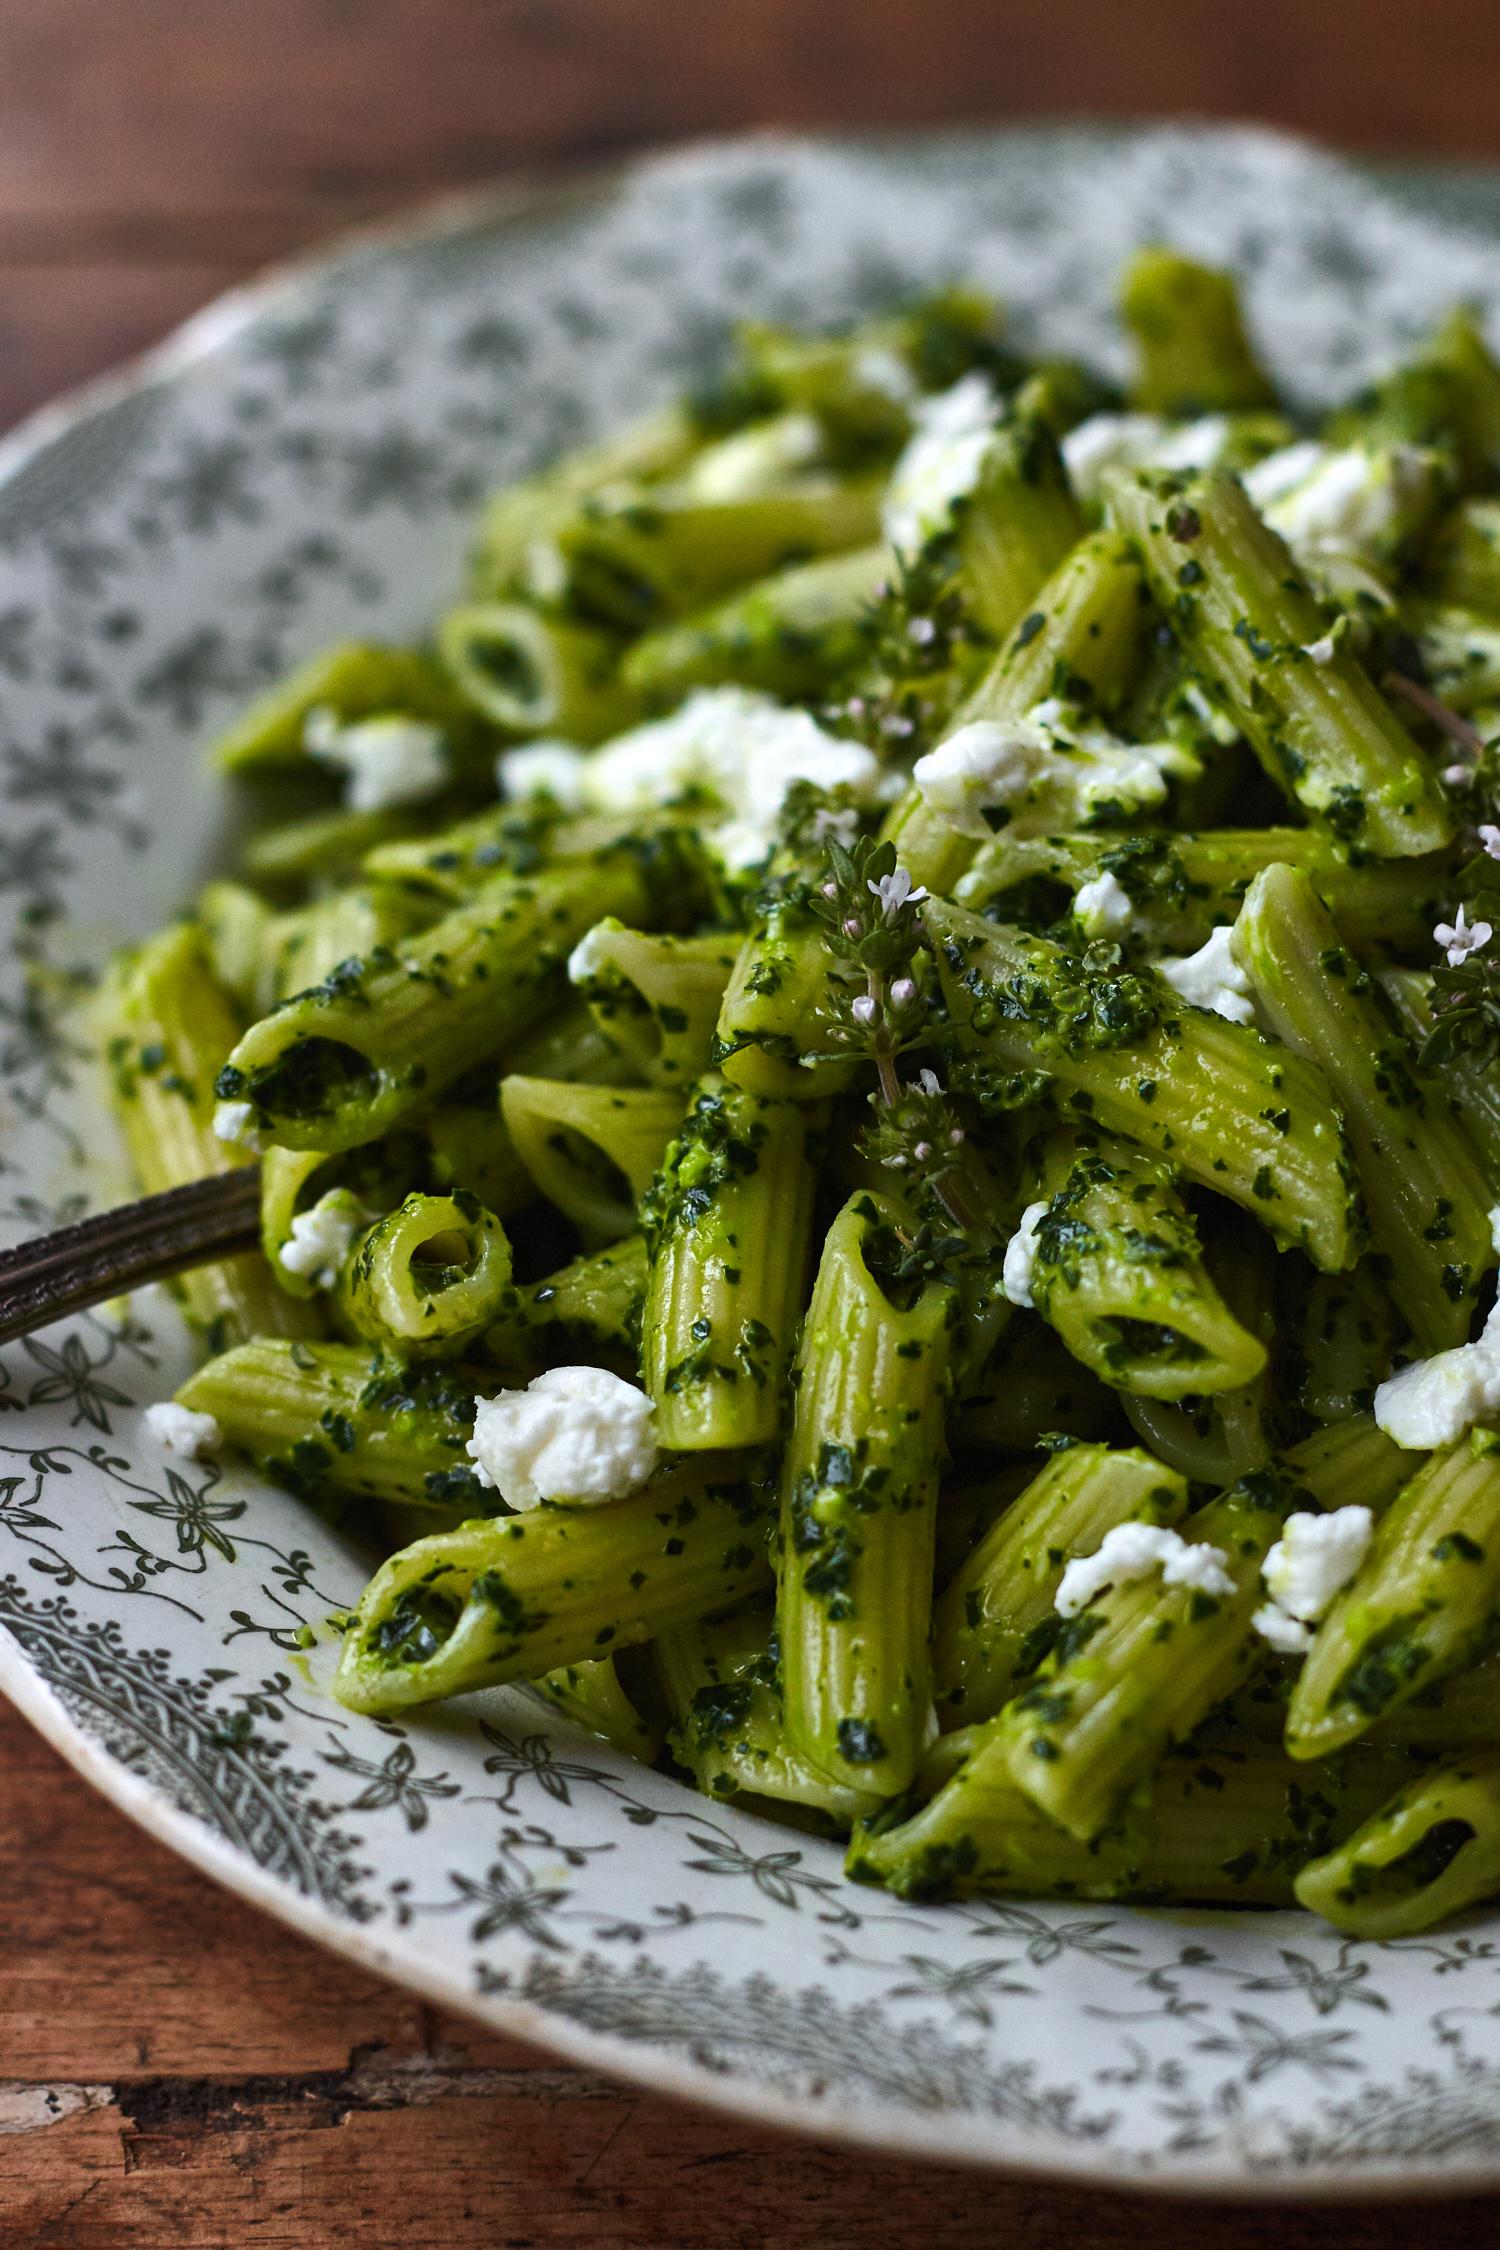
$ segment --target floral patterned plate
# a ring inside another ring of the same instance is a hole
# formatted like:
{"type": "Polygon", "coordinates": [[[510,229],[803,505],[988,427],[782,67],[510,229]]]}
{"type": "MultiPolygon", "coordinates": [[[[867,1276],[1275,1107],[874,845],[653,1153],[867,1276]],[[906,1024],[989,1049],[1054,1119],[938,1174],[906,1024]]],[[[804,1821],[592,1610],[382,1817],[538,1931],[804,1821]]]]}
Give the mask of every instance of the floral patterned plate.
{"type": "MultiPolygon", "coordinates": [[[[392,1724],[352,1716],[328,1698],[329,1616],[358,1592],[360,1558],[299,1505],[239,1468],[176,1464],[155,1448],[138,1411],[181,1379],[189,1351],[169,1301],[146,1297],[121,1321],[88,1316],[0,1359],[0,1682],[61,1750],[124,1809],[233,1889],[371,1967],[584,2062],[756,2117],[850,2141],[1015,2169],[1181,2189],[1296,2194],[1493,2185],[1500,2179],[1500,1933],[1483,1919],[1406,1944],[1353,1944],[1297,1915],[1182,1914],[1011,1902],[911,1908],[844,1883],[836,1851],[634,1767],[511,1690],[392,1724]]],[[[110,942],[158,924],[214,865],[227,815],[200,748],[250,691],[337,633],[408,634],[456,589],[470,512],[485,489],[712,370],[737,314],[805,322],[859,313],[946,276],[972,275],[1004,296],[1023,339],[1116,362],[1110,289],[1131,246],[1162,235],[1243,272],[1258,333],[1290,385],[1311,398],[1350,384],[1458,295],[1500,314],[1500,255],[1481,227],[1495,203],[1472,181],[1459,204],[1386,191],[1304,148],[1261,134],[1068,130],[869,144],[745,140],[664,158],[578,192],[472,201],[226,300],[129,376],[40,417],[0,452],[0,897],[14,921],[0,1001],[0,1219],[18,1237],[125,1192],[92,1061],[56,1000],[110,942]]]]}

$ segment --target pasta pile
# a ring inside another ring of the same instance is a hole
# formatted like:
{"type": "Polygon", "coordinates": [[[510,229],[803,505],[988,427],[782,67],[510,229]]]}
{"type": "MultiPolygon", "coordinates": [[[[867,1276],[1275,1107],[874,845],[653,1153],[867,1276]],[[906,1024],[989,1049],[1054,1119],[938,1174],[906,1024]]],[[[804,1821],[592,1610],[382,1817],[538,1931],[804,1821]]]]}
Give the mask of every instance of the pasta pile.
{"type": "Polygon", "coordinates": [[[218,748],[252,815],[240,871],[111,970],[108,1046],[118,1113],[146,1189],[260,1160],[264,1252],[190,1274],[182,1294],[211,1355],[157,1420],[168,1443],[230,1445],[385,1553],[344,1636],[337,1694],[373,1714],[518,1681],[638,1758],[667,1758],[707,1793],[850,1839],[850,1872],[906,1896],[981,1892],[1306,1905],[1359,1935],[1400,1935],[1500,1889],[1500,1334],[1487,1331],[1500,1211],[1500,778],[1500,369],[1462,312],[1373,389],[1311,425],[1272,394],[1228,277],[1147,249],[1121,290],[1137,371],[1123,398],[1082,367],[1015,356],[990,305],[960,290],[836,337],[747,330],[724,382],[500,494],[481,521],[467,597],[423,647],[338,646],[256,702],[218,748]]]}

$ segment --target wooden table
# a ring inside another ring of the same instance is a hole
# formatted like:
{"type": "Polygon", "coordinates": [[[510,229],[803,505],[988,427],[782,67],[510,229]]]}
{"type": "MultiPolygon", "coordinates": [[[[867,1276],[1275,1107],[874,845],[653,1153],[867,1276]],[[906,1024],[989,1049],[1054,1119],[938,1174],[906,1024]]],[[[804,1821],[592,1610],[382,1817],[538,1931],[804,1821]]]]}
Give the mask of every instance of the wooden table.
{"type": "MultiPolygon", "coordinates": [[[[14,1713],[0,1706],[0,2235],[6,2250],[242,2250],[322,2250],[334,2244],[376,2250],[656,2250],[908,2250],[915,2244],[1085,2250],[1323,2250],[1333,2224],[1340,2250],[1374,2250],[1395,2240],[1395,2213],[1293,2213],[1152,2204],[1116,2193],[1086,2194],[819,2150],[601,2081],[443,2014],[314,1948],[201,1879],[91,1792],[14,1713]]],[[[1422,2250],[1475,2250],[1494,2226],[1493,2205],[1467,2202],[1421,2212],[1422,2250]]]]}
{"type": "MultiPolygon", "coordinates": [[[[0,0],[0,423],[150,341],[220,288],[339,225],[479,178],[594,159],[655,139],[762,124],[898,124],[1065,112],[1249,114],[1385,151],[1500,156],[1493,0],[1255,0],[677,0],[115,0],[0,0]]],[[[932,2171],[780,2141],[593,2078],[506,2043],[324,1956],[191,1873],[90,1793],[12,1713],[0,1711],[0,2244],[66,2250],[177,2246],[569,2246],[990,2244],[1190,2250],[1322,2244],[1329,2218],[1163,2206],[932,2171]]],[[[1424,2250],[1471,2244],[1493,2222],[1485,2205],[1424,2211],[1424,2250]]],[[[1395,2217],[1373,2211],[1336,2220],[1343,2250],[1394,2241],[1395,2217]]]]}

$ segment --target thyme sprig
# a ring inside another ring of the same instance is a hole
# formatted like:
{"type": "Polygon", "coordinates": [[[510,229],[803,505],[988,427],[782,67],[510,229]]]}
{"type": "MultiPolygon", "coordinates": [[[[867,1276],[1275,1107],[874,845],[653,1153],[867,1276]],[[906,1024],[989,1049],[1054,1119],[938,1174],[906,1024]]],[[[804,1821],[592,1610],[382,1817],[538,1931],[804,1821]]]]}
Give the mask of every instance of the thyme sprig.
{"type": "Polygon", "coordinates": [[[1500,950],[1490,944],[1496,927],[1500,927],[1500,868],[1491,845],[1500,849],[1500,829],[1484,824],[1481,852],[1464,868],[1458,885],[1463,895],[1452,923],[1438,923],[1433,937],[1446,956],[1433,973],[1433,1023],[1421,1050],[1421,1063],[1432,1068],[1458,1058],[1485,1069],[1500,1063],[1500,950]]]}
{"type": "MultiPolygon", "coordinates": [[[[906,1193],[930,1234],[934,1217],[967,1235],[977,1223],[960,1177],[967,1132],[932,1069],[924,1067],[913,1082],[904,1081],[897,1065],[903,1053],[931,1041],[926,938],[919,909],[927,894],[898,863],[893,844],[862,839],[849,848],[830,838],[826,848],[827,872],[811,903],[833,962],[822,1014],[838,1057],[863,1059],[876,1069],[875,1115],[862,1136],[863,1152],[882,1167],[903,1173],[906,1193]]],[[[930,1241],[922,1255],[938,1255],[930,1241]]]]}
{"type": "Polygon", "coordinates": [[[1420,1060],[1431,1068],[1459,1058],[1481,1069],[1500,1065],[1500,946],[1490,943],[1500,923],[1500,739],[1484,740],[1464,722],[1478,748],[1464,744],[1467,755],[1443,775],[1463,810],[1476,850],[1460,871],[1456,886],[1459,901],[1452,922],[1439,922],[1433,930],[1434,941],[1444,955],[1432,977],[1432,1027],[1422,1045],[1420,1060]]]}
{"type": "Polygon", "coordinates": [[[918,910],[927,893],[899,866],[893,844],[859,838],[851,847],[830,836],[826,844],[827,872],[810,903],[834,962],[821,1014],[839,1058],[859,1057],[875,1064],[883,1100],[892,1105],[900,1098],[901,1084],[895,1065],[900,1054],[929,1037],[919,956],[925,941],[918,910]]]}
{"type": "Polygon", "coordinates": [[[955,540],[948,537],[935,540],[913,557],[897,557],[892,574],[863,615],[863,637],[868,650],[868,669],[845,700],[828,709],[824,717],[886,755],[904,759],[925,750],[948,715],[971,652],[991,646],[991,638],[971,615],[962,591],[955,540]]]}

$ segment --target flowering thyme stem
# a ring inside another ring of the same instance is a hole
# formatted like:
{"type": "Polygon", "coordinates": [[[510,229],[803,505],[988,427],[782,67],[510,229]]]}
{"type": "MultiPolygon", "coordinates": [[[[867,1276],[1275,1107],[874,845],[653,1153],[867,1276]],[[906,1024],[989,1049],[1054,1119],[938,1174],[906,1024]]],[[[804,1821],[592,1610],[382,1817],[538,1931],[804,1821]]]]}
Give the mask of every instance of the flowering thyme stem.
{"type": "Polygon", "coordinates": [[[876,1011],[875,1019],[879,1027],[873,1049],[873,1057],[878,1072],[881,1098],[886,1107],[893,1107],[901,1100],[902,1086],[896,1071],[894,1056],[885,1026],[885,994],[884,979],[880,972],[872,969],[867,972],[867,989],[876,1011]]]}

